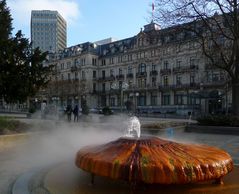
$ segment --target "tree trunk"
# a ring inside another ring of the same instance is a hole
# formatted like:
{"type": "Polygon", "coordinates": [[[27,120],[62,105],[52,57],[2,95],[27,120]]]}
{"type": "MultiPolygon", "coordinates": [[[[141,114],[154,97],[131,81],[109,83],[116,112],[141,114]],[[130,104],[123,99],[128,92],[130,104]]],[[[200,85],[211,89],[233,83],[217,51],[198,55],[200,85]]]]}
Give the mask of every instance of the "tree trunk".
{"type": "Polygon", "coordinates": [[[237,116],[239,116],[239,80],[235,80],[237,81],[232,81],[232,113],[237,116]]]}

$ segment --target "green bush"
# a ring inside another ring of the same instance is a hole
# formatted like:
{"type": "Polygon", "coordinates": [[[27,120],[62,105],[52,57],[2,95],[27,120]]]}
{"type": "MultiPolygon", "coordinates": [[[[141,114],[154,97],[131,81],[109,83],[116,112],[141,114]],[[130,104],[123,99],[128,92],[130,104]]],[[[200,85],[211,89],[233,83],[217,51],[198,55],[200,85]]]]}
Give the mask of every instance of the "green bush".
{"type": "Polygon", "coordinates": [[[235,116],[227,115],[207,115],[209,116],[204,116],[197,119],[199,125],[217,126],[231,126],[235,127],[239,126],[239,118],[235,116]]]}
{"type": "Polygon", "coordinates": [[[82,113],[82,114],[87,115],[89,114],[89,108],[87,104],[87,102],[84,98],[81,103],[82,113]]]}
{"type": "Polygon", "coordinates": [[[30,112],[28,113],[35,113],[36,112],[36,108],[32,107],[30,107],[28,111],[30,112]]]}
{"type": "Polygon", "coordinates": [[[22,129],[25,128],[27,127],[23,125],[20,121],[14,120],[9,117],[0,117],[0,134],[17,133],[24,130],[22,129]]]}
{"type": "Polygon", "coordinates": [[[102,111],[104,115],[109,115],[113,114],[113,112],[110,107],[107,106],[103,108],[102,111]]]}

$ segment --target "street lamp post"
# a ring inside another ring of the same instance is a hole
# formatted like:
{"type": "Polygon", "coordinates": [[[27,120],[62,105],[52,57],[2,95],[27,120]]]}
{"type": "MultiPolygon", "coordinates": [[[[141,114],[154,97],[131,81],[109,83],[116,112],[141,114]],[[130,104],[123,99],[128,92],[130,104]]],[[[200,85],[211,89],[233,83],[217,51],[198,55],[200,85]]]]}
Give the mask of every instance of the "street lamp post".
{"type": "Polygon", "coordinates": [[[139,95],[139,93],[137,91],[135,94],[135,115],[137,112],[137,103],[138,103],[137,99],[139,95]]]}

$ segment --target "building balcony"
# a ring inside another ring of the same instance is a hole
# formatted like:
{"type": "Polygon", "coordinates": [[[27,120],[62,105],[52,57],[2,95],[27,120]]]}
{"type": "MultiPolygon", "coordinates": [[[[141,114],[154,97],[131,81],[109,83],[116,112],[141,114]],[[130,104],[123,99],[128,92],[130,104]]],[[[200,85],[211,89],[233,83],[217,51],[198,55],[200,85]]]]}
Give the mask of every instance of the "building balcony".
{"type": "Polygon", "coordinates": [[[99,76],[98,81],[106,81],[106,77],[100,77],[99,76]]]}
{"type": "Polygon", "coordinates": [[[161,75],[167,75],[171,74],[171,69],[161,69],[160,72],[161,75]]]}
{"type": "Polygon", "coordinates": [[[213,80],[210,82],[206,82],[201,84],[203,85],[201,86],[209,88],[212,87],[212,88],[215,87],[221,87],[226,86],[224,85],[228,82],[227,81],[223,79],[224,80],[213,80]]]}
{"type": "Polygon", "coordinates": [[[115,76],[114,75],[110,75],[108,78],[107,76],[105,80],[108,81],[114,81],[115,80],[115,76]]]}
{"type": "Polygon", "coordinates": [[[181,90],[196,89],[200,89],[200,83],[188,83],[184,84],[175,84],[165,85],[161,85],[159,86],[159,90],[181,90]]]}
{"type": "Polygon", "coordinates": [[[157,76],[158,75],[158,71],[154,70],[150,72],[150,76],[157,76]]]}
{"type": "Polygon", "coordinates": [[[173,89],[172,85],[159,85],[158,87],[160,91],[169,90],[173,89]]]}
{"type": "Polygon", "coordinates": [[[134,78],[133,73],[128,73],[127,76],[127,78],[133,78],[133,76],[134,78]]]}
{"type": "Polygon", "coordinates": [[[188,84],[177,84],[172,86],[173,89],[177,90],[181,90],[196,89],[200,89],[200,83],[190,83],[188,84]]]}
{"type": "Polygon", "coordinates": [[[124,79],[124,75],[122,74],[118,75],[117,74],[116,79],[124,79]]]}
{"type": "Polygon", "coordinates": [[[71,69],[72,72],[79,70],[79,67],[75,66],[72,66],[71,69]]]}
{"type": "Polygon", "coordinates": [[[158,84],[156,83],[152,83],[154,84],[147,84],[147,89],[150,90],[157,90],[158,88],[158,84]]]}
{"type": "Polygon", "coordinates": [[[136,73],[136,76],[137,78],[142,77],[146,77],[147,76],[147,72],[140,72],[136,73]]]}
{"type": "Polygon", "coordinates": [[[198,70],[198,65],[189,65],[191,66],[187,66],[177,67],[173,68],[173,73],[182,73],[189,72],[193,71],[198,70]]]}

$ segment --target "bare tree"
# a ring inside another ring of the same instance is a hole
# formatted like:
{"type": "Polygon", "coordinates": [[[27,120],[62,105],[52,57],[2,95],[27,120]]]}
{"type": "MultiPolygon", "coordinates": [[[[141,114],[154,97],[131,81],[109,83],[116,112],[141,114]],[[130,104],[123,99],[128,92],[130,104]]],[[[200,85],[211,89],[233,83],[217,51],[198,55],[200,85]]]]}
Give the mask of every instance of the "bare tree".
{"type": "Polygon", "coordinates": [[[177,27],[187,31],[190,31],[192,36],[199,41],[203,53],[208,59],[211,65],[226,71],[229,76],[232,89],[232,110],[235,115],[239,115],[239,1],[237,0],[156,0],[155,7],[155,19],[158,23],[162,24],[162,28],[174,26],[176,25],[177,27]]]}

